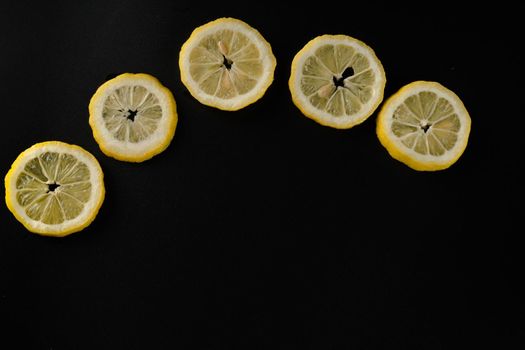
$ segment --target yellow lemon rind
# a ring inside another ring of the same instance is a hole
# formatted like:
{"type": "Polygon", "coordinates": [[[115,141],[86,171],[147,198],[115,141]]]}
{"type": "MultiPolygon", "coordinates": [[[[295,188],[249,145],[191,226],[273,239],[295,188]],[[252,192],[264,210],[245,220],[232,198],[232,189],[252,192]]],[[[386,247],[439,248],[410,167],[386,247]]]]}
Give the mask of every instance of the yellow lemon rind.
{"type": "Polygon", "coordinates": [[[83,230],[93,222],[97,216],[105,197],[104,175],[99,163],[93,155],[79,146],[58,141],[45,141],[34,145],[19,154],[4,179],[6,192],[5,197],[5,201],[8,208],[17,220],[30,232],[45,236],[62,237],[83,230]],[[56,148],[64,150],[65,149],[80,153],[91,162],[91,163],[97,170],[94,179],[93,189],[97,187],[98,191],[94,191],[97,197],[88,216],[83,221],[60,230],[52,229],[53,225],[40,224],[39,228],[20,213],[21,209],[16,200],[16,180],[17,176],[25,164],[28,158],[32,156],[35,152],[48,147],[56,148]]]}
{"type": "Polygon", "coordinates": [[[452,91],[437,82],[427,81],[415,81],[404,86],[397,92],[388,98],[383,105],[376,121],[376,133],[379,140],[383,147],[387,150],[391,157],[418,171],[435,171],[447,169],[455,163],[461,156],[464,152],[467,146],[471,128],[471,118],[461,99],[452,91]],[[419,159],[412,153],[408,153],[406,147],[398,142],[394,138],[390,136],[388,120],[392,110],[406,99],[415,89],[420,89],[440,92],[454,106],[455,110],[461,118],[462,122],[462,131],[458,139],[458,143],[454,146],[453,151],[447,159],[443,161],[437,160],[425,160],[419,159]]]}
{"type": "Polygon", "coordinates": [[[179,67],[181,76],[181,80],[192,96],[202,104],[222,110],[227,111],[236,111],[246,107],[256,102],[262,98],[274,80],[274,73],[276,66],[276,60],[269,43],[258,30],[241,20],[229,17],[222,17],[195,28],[188,39],[184,43],[181,48],[179,55],[179,67]],[[253,34],[264,50],[262,54],[268,62],[265,71],[267,75],[260,83],[236,103],[232,103],[230,99],[224,99],[209,95],[201,91],[193,80],[189,73],[189,58],[192,47],[206,32],[211,31],[215,27],[223,25],[236,25],[253,34]]]}
{"type": "Polygon", "coordinates": [[[92,97],[89,104],[89,123],[92,129],[92,133],[102,152],[106,155],[121,161],[134,162],[142,162],[150,159],[166,150],[170,144],[175,134],[178,118],[176,103],[172,92],[166,87],[155,77],[145,73],[124,73],[106,82],[100,86],[92,97]],[[117,150],[109,145],[107,138],[103,136],[103,132],[99,129],[104,127],[101,122],[97,122],[97,105],[103,103],[103,99],[107,96],[107,89],[111,89],[115,86],[126,85],[122,83],[135,81],[140,80],[148,82],[157,88],[164,97],[164,101],[168,110],[164,112],[168,119],[165,131],[166,133],[161,142],[152,147],[135,154],[117,150]]]}
{"type": "Polygon", "coordinates": [[[379,106],[383,100],[386,81],[386,77],[384,69],[381,62],[372,48],[360,40],[344,34],[338,34],[334,35],[326,34],[317,37],[309,41],[294,57],[292,61],[290,78],[288,82],[289,88],[293,102],[302,114],[321,125],[338,129],[348,129],[360,124],[369,118],[379,106]],[[377,71],[380,81],[378,88],[378,94],[373,104],[363,113],[357,117],[349,116],[347,121],[343,121],[343,118],[339,117],[340,121],[336,123],[332,120],[320,116],[318,110],[314,107],[302,101],[300,88],[297,84],[301,74],[302,66],[300,63],[310,52],[313,52],[315,47],[328,41],[337,41],[354,43],[358,47],[367,52],[367,57],[371,58],[377,66],[377,71]]]}

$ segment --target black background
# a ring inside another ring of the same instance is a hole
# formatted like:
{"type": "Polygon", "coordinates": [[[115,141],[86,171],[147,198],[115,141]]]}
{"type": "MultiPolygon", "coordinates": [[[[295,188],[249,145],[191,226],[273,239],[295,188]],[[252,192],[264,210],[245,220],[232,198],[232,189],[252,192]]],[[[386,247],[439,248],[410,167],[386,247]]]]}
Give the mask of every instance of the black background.
{"type": "Polygon", "coordinates": [[[0,11],[1,174],[5,174],[19,153],[38,141],[57,140],[77,144],[96,155],[104,171],[107,194],[98,217],[86,230],[62,239],[41,237],[27,232],[4,205],[0,210],[0,349],[295,349],[390,348],[446,349],[490,343],[502,349],[519,343],[524,336],[523,267],[523,111],[523,39],[521,35],[523,8],[470,7],[465,12],[442,2],[420,4],[416,7],[319,3],[299,5],[221,2],[211,6],[198,2],[138,1],[35,2],[3,1],[0,11]],[[417,172],[391,158],[375,137],[375,112],[365,123],[345,131],[323,127],[301,115],[292,102],[287,85],[292,57],[306,42],[320,34],[348,34],[369,44],[383,63],[387,75],[386,97],[414,80],[436,80],[460,95],[473,122],[468,147],[459,161],[448,170],[433,173],[417,172]],[[256,27],[271,44],[277,60],[275,80],[261,100],[238,112],[224,112],[197,103],[181,83],[178,65],[179,49],[195,27],[222,16],[237,17],[256,27]],[[101,154],[88,125],[88,101],[106,77],[125,72],[151,73],[174,93],[180,119],[173,142],[165,152],[141,164],[120,162],[101,154]]]}

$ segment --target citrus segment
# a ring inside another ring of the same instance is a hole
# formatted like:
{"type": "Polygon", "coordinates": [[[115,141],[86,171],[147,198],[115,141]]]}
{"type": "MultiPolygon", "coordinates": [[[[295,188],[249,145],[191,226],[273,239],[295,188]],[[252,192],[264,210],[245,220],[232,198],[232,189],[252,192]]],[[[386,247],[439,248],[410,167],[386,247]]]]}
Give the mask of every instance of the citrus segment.
{"type": "Polygon", "coordinates": [[[152,76],[147,74],[135,74],[125,73],[114,78],[101,85],[92,98],[89,105],[90,116],[89,120],[94,136],[102,151],[107,155],[120,160],[135,162],[141,162],[151,158],[165,150],[169,145],[174,135],[178,119],[175,100],[171,92],[152,76]]]}
{"type": "Polygon", "coordinates": [[[270,44],[265,40],[259,32],[241,20],[230,18],[220,18],[195,29],[189,38],[183,45],[180,52],[179,63],[182,81],[192,95],[200,102],[206,105],[225,110],[238,110],[260,99],[272,82],[276,63],[270,44]]]}
{"type": "Polygon", "coordinates": [[[30,231],[44,235],[55,236],[63,236],[81,230],[90,224],[96,216],[103,201],[105,193],[102,171],[96,159],[88,152],[78,146],[56,141],[49,141],[36,144],[20,154],[5,177],[6,197],[6,204],[15,217],[30,231]]]}
{"type": "Polygon", "coordinates": [[[376,129],[379,140],[382,144],[394,158],[417,170],[439,170],[447,168],[457,161],[464,151],[467,144],[472,120],[462,102],[457,95],[437,82],[418,81],[409,84],[404,87],[386,101],[379,114],[376,129]]]}
{"type": "Polygon", "coordinates": [[[386,80],[382,65],[372,49],[362,42],[349,36],[343,35],[322,35],[310,41],[295,55],[292,64],[289,86],[293,101],[303,114],[323,125],[341,129],[348,128],[363,122],[372,114],[383,99],[383,93],[386,80]]]}

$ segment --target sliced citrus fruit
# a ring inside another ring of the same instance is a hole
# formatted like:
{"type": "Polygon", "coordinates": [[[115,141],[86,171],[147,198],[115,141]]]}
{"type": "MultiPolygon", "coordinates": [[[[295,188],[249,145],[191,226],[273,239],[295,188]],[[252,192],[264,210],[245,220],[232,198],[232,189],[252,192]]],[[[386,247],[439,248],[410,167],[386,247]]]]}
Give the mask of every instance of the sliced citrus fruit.
{"type": "Polygon", "coordinates": [[[162,85],[156,78],[150,75],[141,73],[137,74],[125,73],[110,80],[101,85],[91,99],[89,106],[90,122],[94,137],[102,151],[107,155],[120,160],[134,162],[141,162],[151,158],[165,150],[169,145],[174,135],[178,119],[175,100],[170,90],[162,85]]]}
{"type": "Polygon", "coordinates": [[[264,94],[272,82],[276,65],[276,61],[270,45],[257,30],[240,20],[232,18],[220,18],[195,29],[181,48],[179,59],[179,64],[182,81],[189,91],[200,103],[220,109],[232,111],[240,109],[259,100],[264,94]]]}
{"type": "Polygon", "coordinates": [[[382,101],[386,79],[384,70],[380,61],[376,56],[373,50],[361,41],[346,35],[322,35],[311,40],[296,54],[292,62],[289,86],[293,102],[301,111],[304,115],[325,126],[342,129],[347,129],[361,123],[371,115],[382,101]]]}
{"type": "Polygon", "coordinates": [[[81,230],[88,226],[95,218],[104,200],[105,192],[102,170],[97,160],[89,152],[78,146],[56,141],[49,141],[36,144],[20,154],[12,165],[5,178],[6,197],[5,198],[7,206],[17,219],[31,232],[51,236],[64,236],[81,230]]]}
{"type": "Polygon", "coordinates": [[[455,93],[436,82],[416,81],[405,86],[387,100],[384,104],[378,116],[376,131],[381,144],[385,147],[392,157],[404,163],[415,170],[424,170],[428,171],[441,170],[449,167],[458,160],[463,153],[467,145],[471,126],[471,119],[463,103],[455,93]]]}

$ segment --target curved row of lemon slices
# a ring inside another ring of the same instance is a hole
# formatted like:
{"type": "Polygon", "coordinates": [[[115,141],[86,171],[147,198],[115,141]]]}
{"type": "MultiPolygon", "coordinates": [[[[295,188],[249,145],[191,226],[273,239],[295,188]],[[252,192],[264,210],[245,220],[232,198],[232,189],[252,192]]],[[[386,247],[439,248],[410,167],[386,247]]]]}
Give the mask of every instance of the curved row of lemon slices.
{"type": "MultiPolygon", "coordinates": [[[[340,129],[348,129],[363,122],[372,115],[383,101],[386,78],[383,66],[373,50],[361,41],[346,35],[322,35],[308,42],[293,58],[288,84],[293,102],[304,115],[323,125],[340,129]]],[[[181,48],[179,64],[182,81],[192,95],[203,104],[225,110],[237,110],[255,102],[262,97],[272,82],[276,62],[268,42],[254,29],[242,21],[231,18],[222,18],[196,28],[181,48]]],[[[451,166],[462,154],[466,146],[470,130],[470,117],[458,96],[438,83],[426,82],[415,82],[404,87],[386,102],[377,120],[377,135],[381,143],[394,158],[417,170],[440,170],[451,166]]]]}
{"type": "MultiPolygon", "coordinates": [[[[61,236],[82,230],[94,220],[104,199],[103,173],[95,157],[80,147],[56,141],[37,143],[20,154],[5,177],[6,204],[15,217],[30,231],[44,235],[61,236]]],[[[363,122],[372,115],[382,102],[386,80],[383,66],[371,48],[361,41],[346,35],[322,35],[308,42],[293,58],[288,84],[293,102],[304,115],[323,125],[340,129],[348,129],[363,122]]],[[[272,83],[276,62],[270,45],[259,32],[244,22],[233,18],[221,18],[196,28],[181,48],[179,62],[181,80],[191,94],[201,103],[219,109],[232,111],[241,109],[259,100],[272,83]]],[[[405,86],[385,102],[377,118],[376,133],[381,143],[394,158],[417,170],[438,170],[447,168],[457,161],[467,145],[471,121],[466,109],[457,95],[438,83],[419,81],[405,86]]],[[[174,135],[178,119],[175,100],[171,92],[151,75],[125,73],[101,85],[91,99],[89,105],[89,121],[94,137],[103,153],[119,160],[134,162],[142,162],[164,151],[169,145],[174,135]]]]}

